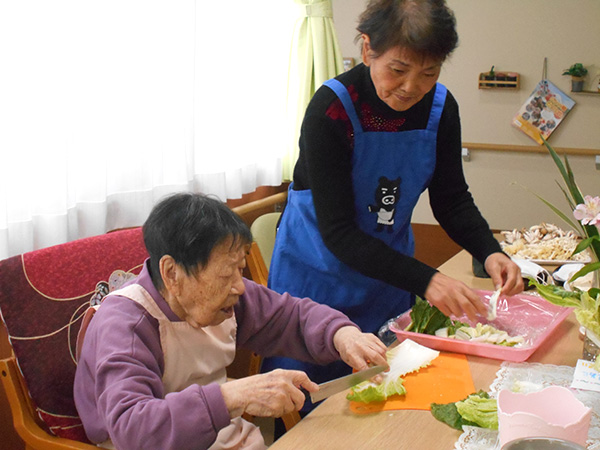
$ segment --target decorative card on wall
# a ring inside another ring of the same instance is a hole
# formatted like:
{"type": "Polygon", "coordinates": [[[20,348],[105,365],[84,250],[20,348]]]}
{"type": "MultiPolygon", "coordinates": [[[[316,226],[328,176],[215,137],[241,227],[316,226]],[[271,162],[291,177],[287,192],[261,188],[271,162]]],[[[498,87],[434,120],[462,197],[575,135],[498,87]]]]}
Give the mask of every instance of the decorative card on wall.
{"type": "Polygon", "coordinates": [[[521,130],[539,144],[543,144],[542,136],[546,141],[552,133],[562,121],[575,104],[575,101],[568,96],[547,79],[543,79],[538,84],[532,93],[514,117],[511,124],[521,130]]]}

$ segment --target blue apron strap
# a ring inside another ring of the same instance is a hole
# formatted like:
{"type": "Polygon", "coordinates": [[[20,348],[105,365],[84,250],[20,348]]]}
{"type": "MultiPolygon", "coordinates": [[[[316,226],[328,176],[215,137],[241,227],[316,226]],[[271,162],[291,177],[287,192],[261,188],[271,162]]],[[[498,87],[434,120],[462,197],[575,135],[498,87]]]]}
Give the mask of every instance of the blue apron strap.
{"type": "Polygon", "coordinates": [[[438,127],[444,106],[446,98],[447,92],[447,88],[443,85],[437,82],[432,106],[429,119],[427,126],[427,131],[437,132],[438,127]]]}
{"type": "Polygon", "coordinates": [[[345,110],[351,121],[353,128],[355,134],[363,131],[355,109],[347,89],[341,82],[335,79],[330,79],[323,84],[331,89],[332,89],[339,98],[344,106],[345,110]]]}

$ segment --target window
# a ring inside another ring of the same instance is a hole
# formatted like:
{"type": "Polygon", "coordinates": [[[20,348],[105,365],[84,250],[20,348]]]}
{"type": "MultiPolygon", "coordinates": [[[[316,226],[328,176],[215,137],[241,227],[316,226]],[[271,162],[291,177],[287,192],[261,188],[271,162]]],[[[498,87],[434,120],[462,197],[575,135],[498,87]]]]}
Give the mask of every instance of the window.
{"type": "Polygon", "coordinates": [[[237,198],[261,185],[280,185],[286,95],[287,69],[295,10],[293,1],[269,0],[250,2],[245,0],[206,2],[202,0],[39,0],[23,2],[1,2],[0,14],[0,122],[0,258],[121,227],[141,225],[156,200],[170,192],[192,189],[225,198],[237,198]]]}

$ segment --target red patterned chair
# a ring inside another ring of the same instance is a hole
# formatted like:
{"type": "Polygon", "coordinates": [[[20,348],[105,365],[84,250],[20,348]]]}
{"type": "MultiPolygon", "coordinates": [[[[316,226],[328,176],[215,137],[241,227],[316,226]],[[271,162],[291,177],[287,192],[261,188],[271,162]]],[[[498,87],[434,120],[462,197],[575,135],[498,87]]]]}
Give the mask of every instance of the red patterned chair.
{"type": "MultiPolygon", "coordinates": [[[[79,240],[27,253],[0,261],[0,315],[6,327],[13,352],[13,357],[0,360],[0,373],[13,417],[14,427],[28,449],[97,449],[87,439],[74,405],[72,389],[76,365],[77,335],[89,306],[98,303],[100,298],[110,290],[114,280],[129,274],[138,274],[147,256],[140,227],[79,240]]],[[[228,370],[235,378],[259,373],[261,357],[243,349],[239,349],[236,359],[228,370]]],[[[257,244],[253,244],[247,259],[250,278],[266,286],[268,273],[257,244]]],[[[283,417],[287,430],[301,419],[295,411],[283,417]]]]}
{"type": "Polygon", "coordinates": [[[76,364],[75,358],[77,334],[87,308],[106,293],[115,278],[138,273],[147,254],[143,242],[141,228],[133,228],[79,240],[27,253],[0,261],[0,313],[7,330],[14,356],[0,361],[0,371],[13,416],[14,427],[29,449],[87,449],[98,448],[88,443],[74,404],[72,390],[76,364]]]}

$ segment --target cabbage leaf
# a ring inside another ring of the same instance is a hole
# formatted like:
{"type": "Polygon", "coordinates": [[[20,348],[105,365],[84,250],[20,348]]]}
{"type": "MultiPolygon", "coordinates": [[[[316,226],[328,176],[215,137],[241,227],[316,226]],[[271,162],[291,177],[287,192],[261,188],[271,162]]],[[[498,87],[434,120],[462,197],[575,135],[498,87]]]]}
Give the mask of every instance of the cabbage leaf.
{"type": "Polygon", "coordinates": [[[497,404],[496,399],[490,398],[487,392],[481,390],[460,401],[446,404],[431,403],[431,409],[432,415],[438,420],[456,429],[461,430],[463,426],[476,426],[486,428],[497,429],[498,425],[497,414],[497,404]]]}
{"type": "Polygon", "coordinates": [[[490,398],[484,398],[478,395],[470,395],[464,400],[456,403],[456,407],[459,414],[466,420],[474,423],[483,428],[498,429],[497,400],[490,398]]]}
{"type": "Polygon", "coordinates": [[[382,373],[383,380],[379,385],[369,380],[354,386],[346,398],[351,401],[356,401],[366,403],[384,401],[389,397],[393,395],[405,395],[406,391],[401,377],[409,373],[417,371],[421,368],[430,365],[433,360],[439,356],[439,351],[433,350],[417,343],[407,338],[397,346],[387,352],[387,360],[390,367],[389,371],[382,373]]]}
{"type": "Polygon", "coordinates": [[[406,395],[406,390],[403,385],[403,378],[396,378],[398,379],[378,384],[376,384],[369,381],[362,382],[353,388],[351,392],[347,396],[347,400],[354,401],[365,403],[386,401],[388,397],[395,395],[406,395]]]}

